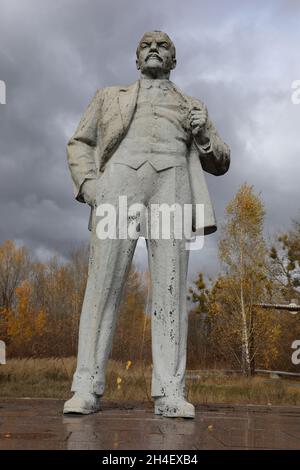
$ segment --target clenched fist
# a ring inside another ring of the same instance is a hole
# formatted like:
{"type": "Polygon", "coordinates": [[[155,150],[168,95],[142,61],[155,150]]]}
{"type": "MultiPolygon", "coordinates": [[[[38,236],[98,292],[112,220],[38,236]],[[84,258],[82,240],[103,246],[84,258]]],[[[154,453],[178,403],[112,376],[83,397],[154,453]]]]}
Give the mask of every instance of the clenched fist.
{"type": "Polygon", "coordinates": [[[198,139],[198,138],[201,139],[208,117],[208,115],[206,107],[201,108],[193,107],[190,111],[188,117],[193,136],[198,139]]]}
{"type": "Polygon", "coordinates": [[[88,179],[83,183],[81,191],[85,202],[91,206],[94,206],[96,201],[96,180],[94,179],[88,179]]]}

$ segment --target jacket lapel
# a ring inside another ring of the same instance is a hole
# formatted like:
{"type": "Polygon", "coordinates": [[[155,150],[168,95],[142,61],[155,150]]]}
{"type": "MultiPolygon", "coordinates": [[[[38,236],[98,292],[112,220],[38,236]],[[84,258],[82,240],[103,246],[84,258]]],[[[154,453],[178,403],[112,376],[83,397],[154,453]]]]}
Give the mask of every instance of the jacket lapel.
{"type": "Polygon", "coordinates": [[[116,147],[118,146],[130,124],[135,109],[139,87],[139,81],[138,81],[128,87],[119,88],[116,95],[109,99],[109,103],[100,120],[100,125],[102,141],[101,147],[99,150],[99,162],[100,160],[99,168],[101,172],[104,171],[105,165],[116,147]]]}
{"type": "Polygon", "coordinates": [[[126,131],[131,121],[136,105],[140,82],[138,81],[128,87],[124,88],[120,88],[119,93],[118,99],[119,105],[124,131],[126,131]]]}

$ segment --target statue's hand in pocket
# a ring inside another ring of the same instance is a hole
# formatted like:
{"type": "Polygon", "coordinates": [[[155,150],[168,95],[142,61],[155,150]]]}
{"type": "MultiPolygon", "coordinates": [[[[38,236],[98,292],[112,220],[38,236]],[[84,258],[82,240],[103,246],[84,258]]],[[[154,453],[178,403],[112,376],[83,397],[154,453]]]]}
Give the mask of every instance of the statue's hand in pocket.
{"type": "Polygon", "coordinates": [[[96,203],[96,184],[97,180],[95,179],[87,179],[83,184],[82,188],[82,192],[84,200],[84,201],[92,207],[94,207],[96,203]]]}

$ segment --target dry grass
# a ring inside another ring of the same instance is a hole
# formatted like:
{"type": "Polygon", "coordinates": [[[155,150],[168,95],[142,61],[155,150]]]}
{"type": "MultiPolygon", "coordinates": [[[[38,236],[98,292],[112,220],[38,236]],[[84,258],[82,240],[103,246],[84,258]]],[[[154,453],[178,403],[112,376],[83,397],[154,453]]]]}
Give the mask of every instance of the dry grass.
{"type": "MultiPolygon", "coordinates": [[[[247,404],[300,405],[300,386],[299,382],[272,380],[260,377],[248,379],[238,376],[228,376],[220,374],[208,375],[203,374],[199,380],[187,380],[187,390],[188,398],[194,403],[228,403],[247,404]]],[[[9,360],[7,365],[0,366],[0,397],[29,397],[68,398],[70,394],[70,385],[75,366],[75,358],[54,358],[52,359],[19,359],[9,360]]],[[[151,367],[144,368],[140,365],[133,365],[126,371],[126,363],[118,363],[114,361],[110,361],[107,373],[107,383],[104,399],[112,401],[135,401],[144,402],[150,400],[151,390],[150,384],[151,380],[151,367]],[[117,378],[122,379],[118,387],[117,378]]]]}
{"type": "Polygon", "coordinates": [[[221,374],[213,376],[207,376],[203,375],[200,380],[187,381],[188,395],[192,402],[199,403],[225,403],[266,405],[300,405],[300,383],[288,381],[257,376],[252,378],[247,378],[240,376],[226,375],[221,374]]]}

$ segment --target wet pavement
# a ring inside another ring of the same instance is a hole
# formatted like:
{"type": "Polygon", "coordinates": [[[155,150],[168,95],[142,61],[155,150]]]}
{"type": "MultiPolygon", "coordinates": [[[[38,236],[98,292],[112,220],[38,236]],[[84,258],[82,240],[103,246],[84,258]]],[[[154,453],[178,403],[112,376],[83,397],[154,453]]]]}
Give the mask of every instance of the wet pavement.
{"type": "Polygon", "coordinates": [[[61,450],[65,449],[124,450],[190,450],[215,449],[300,449],[300,407],[280,407],[229,405],[204,405],[198,406],[195,420],[161,418],[154,415],[149,405],[137,404],[118,405],[104,402],[102,411],[93,415],[85,416],[62,415],[63,401],[48,399],[0,399],[0,450],[34,449],[61,450]]]}

